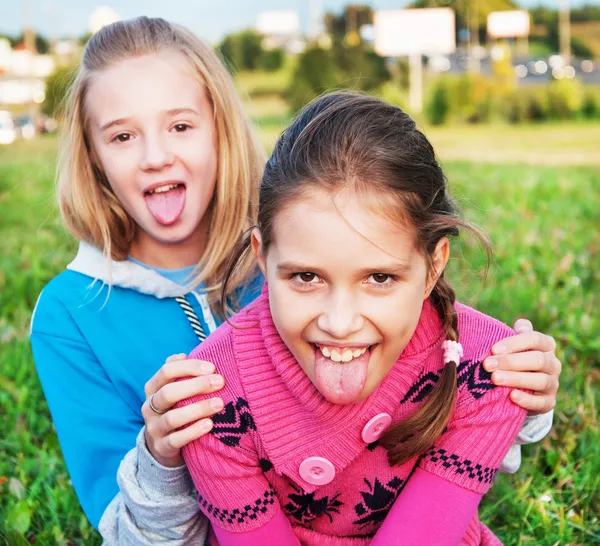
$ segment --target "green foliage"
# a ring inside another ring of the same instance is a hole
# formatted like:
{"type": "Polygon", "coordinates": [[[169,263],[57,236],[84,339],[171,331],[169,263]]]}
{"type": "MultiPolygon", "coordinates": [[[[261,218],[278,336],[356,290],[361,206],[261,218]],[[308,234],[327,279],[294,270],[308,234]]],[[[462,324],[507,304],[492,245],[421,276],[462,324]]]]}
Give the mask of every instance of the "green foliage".
{"type": "Polygon", "coordinates": [[[440,81],[436,83],[429,99],[425,106],[425,119],[432,125],[442,125],[447,121],[451,106],[450,103],[450,94],[446,80],[441,79],[440,81]]]}
{"type": "Polygon", "coordinates": [[[332,51],[315,45],[308,48],[298,56],[297,65],[292,77],[292,81],[286,93],[286,98],[292,111],[296,111],[325,91],[334,87],[339,84],[338,69],[332,51]]]}
{"type": "Polygon", "coordinates": [[[325,27],[327,31],[332,37],[334,41],[342,42],[348,34],[356,35],[361,27],[373,23],[373,7],[363,4],[350,4],[345,6],[343,13],[339,15],[331,13],[327,13],[324,18],[325,27]]]}
{"type": "Polygon", "coordinates": [[[600,88],[588,86],[585,90],[582,103],[581,110],[582,117],[585,119],[600,119],[600,88]]]}
{"type": "Polygon", "coordinates": [[[583,119],[596,119],[600,105],[600,90],[591,86],[587,88],[578,80],[574,79],[553,80],[550,84],[542,86],[516,87],[508,85],[499,85],[497,78],[468,73],[459,75],[444,75],[431,82],[425,108],[425,119],[434,126],[452,121],[464,123],[478,123],[502,120],[512,123],[542,122],[552,120],[583,119]]]}
{"type": "MultiPolygon", "coordinates": [[[[541,546],[597,544],[600,525],[600,428],[597,417],[600,398],[600,316],[600,244],[597,227],[600,223],[599,167],[518,165],[446,162],[451,193],[459,200],[467,218],[486,229],[492,240],[496,258],[484,287],[478,274],[485,260],[482,250],[467,239],[453,242],[451,265],[447,275],[457,290],[459,299],[509,324],[518,316],[527,316],[539,330],[555,336],[563,369],[554,426],[550,436],[539,444],[524,447],[522,467],[516,475],[501,475],[482,502],[479,517],[495,532],[506,546],[531,545],[541,546]]],[[[61,227],[54,201],[53,183],[56,154],[56,138],[43,138],[0,148],[0,241],[0,451],[0,542],[15,546],[94,546],[102,543],[98,534],[88,525],[73,491],[35,371],[28,340],[29,321],[38,295],[45,284],[65,267],[75,252],[75,243],[61,227]]],[[[579,126],[559,124],[557,130],[568,144],[579,137],[579,126]]],[[[464,144],[465,132],[456,129],[447,138],[464,144]]],[[[486,128],[468,127],[480,144],[486,128]]],[[[527,128],[509,128],[507,136],[531,131],[527,128]]],[[[533,139],[539,141],[544,132],[535,132],[533,139]]]]}
{"type": "Polygon", "coordinates": [[[549,116],[553,119],[571,119],[578,113],[583,104],[583,95],[584,89],[582,84],[578,80],[572,79],[554,80],[548,87],[549,116]]]}
{"type": "Polygon", "coordinates": [[[254,30],[245,30],[235,34],[228,34],[217,48],[223,58],[233,71],[244,70],[255,70],[261,66],[263,53],[262,46],[262,36],[254,30]]]}
{"type": "Polygon", "coordinates": [[[60,117],[62,114],[61,109],[67,96],[68,90],[75,77],[77,68],[71,67],[59,67],[46,80],[46,85],[45,98],[42,107],[42,112],[46,115],[52,117],[60,117]]]}
{"type": "Polygon", "coordinates": [[[298,56],[298,62],[286,96],[292,111],[296,111],[320,94],[332,88],[342,88],[370,92],[379,89],[382,84],[390,79],[390,74],[385,65],[385,59],[379,56],[373,51],[362,43],[354,46],[347,46],[336,41],[331,49],[326,49],[316,45],[311,46],[298,56]]]}
{"type": "Polygon", "coordinates": [[[262,67],[265,71],[269,72],[273,72],[281,69],[283,65],[285,58],[285,51],[281,48],[275,48],[273,49],[265,50],[262,57],[262,67]]]}

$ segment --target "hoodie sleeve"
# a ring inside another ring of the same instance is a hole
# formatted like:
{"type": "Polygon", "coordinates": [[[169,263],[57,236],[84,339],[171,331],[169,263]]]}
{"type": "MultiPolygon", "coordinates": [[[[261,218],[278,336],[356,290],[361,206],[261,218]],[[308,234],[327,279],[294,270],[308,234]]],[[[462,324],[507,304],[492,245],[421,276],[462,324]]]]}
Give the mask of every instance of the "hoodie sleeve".
{"type": "Polygon", "coordinates": [[[119,468],[117,478],[120,491],[111,502],[100,520],[99,527],[105,546],[150,546],[158,543],[173,546],[201,546],[205,543],[208,527],[208,521],[199,510],[195,491],[186,467],[168,468],[161,465],[153,458],[146,446],[143,428],[138,436],[136,446],[126,455],[119,468]]]}

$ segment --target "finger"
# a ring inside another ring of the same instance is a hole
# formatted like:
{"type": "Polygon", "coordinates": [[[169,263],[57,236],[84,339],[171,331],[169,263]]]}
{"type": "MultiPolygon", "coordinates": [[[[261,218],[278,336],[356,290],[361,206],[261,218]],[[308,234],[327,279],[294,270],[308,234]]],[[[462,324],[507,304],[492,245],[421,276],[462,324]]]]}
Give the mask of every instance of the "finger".
{"type": "Polygon", "coordinates": [[[185,360],[187,359],[187,355],[184,353],[178,353],[180,354],[175,354],[168,357],[167,358],[165,361],[165,362],[169,362],[177,360],[185,360]]]}
{"type": "Polygon", "coordinates": [[[189,443],[207,434],[213,427],[213,422],[209,419],[203,419],[183,429],[172,433],[164,439],[170,449],[175,450],[180,449],[189,443]]]}
{"type": "Polygon", "coordinates": [[[167,361],[145,385],[145,393],[147,397],[155,393],[165,385],[181,378],[193,376],[205,375],[214,373],[215,368],[212,363],[200,360],[186,359],[167,361]]]}
{"type": "Polygon", "coordinates": [[[527,352],[487,357],[484,361],[483,366],[486,371],[491,372],[498,369],[513,371],[542,371],[549,374],[556,372],[555,367],[553,353],[545,353],[538,351],[527,351],[527,352]]]}
{"type": "Polygon", "coordinates": [[[546,413],[554,408],[556,404],[556,398],[551,395],[537,395],[528,393],[518,390],[513,390],[510,395],[511,400],[516,404],[528,411],[528,414],[532,416],[546,413]]]}
{"type": "Polygon", "coordinates": [[[531,331],[533,331],[533,326],[531,322],[527,319],[523,318],[520,318],[515,321],[513,328],[517,333],[521,333],[531,331]]]}
{"type": "Polygon", "coordinates": [[[499,370],[492,372],[492,381],[495,385],[534,391],[540,393],[555,393],[558,388],[558,381],[556,377],[544,373],[532,372],[518,372],[499,370]]]}
{"type": "Polygon", "coordinates": [[[183,407],[172,409],[167,412],[161,417],[155,430],[152,436],[155,441],[159,437],[166,436],[180,428],[202,419],[210,417],[223,409],[224,406],[222,398],[212,398],[207,400],[203,400],[183,407]]]}
{"type": "Polygon", "coordinates": [[[543,352],[553,352],[556,348],[555,340],[550,336],[534,331],[528,331],[504,339],[495,344],[492,348],[492,353],[496,355],[515,353],[530,350],[535,350],[543,352]]]}
{"type": "Polygon", "coordinates": [[[153,399],[153,405],[157,410],[162,411],[172,407],[179,402],[194,396],[208,394],[220,389],[224,386],[224,380],[222,376],[218,375],[206,375],[167,384],[160,388],[153,399]]]}

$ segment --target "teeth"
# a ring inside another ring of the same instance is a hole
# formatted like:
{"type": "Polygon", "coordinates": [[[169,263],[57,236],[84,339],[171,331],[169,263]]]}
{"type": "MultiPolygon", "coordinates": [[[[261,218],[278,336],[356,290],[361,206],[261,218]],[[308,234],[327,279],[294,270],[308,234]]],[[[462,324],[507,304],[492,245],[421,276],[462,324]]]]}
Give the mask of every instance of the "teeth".
{"type": "Polygon", "coordinates": [[[351,361],[353,357],[353,352],[350,350],[348,349],[344,351],[342,355],[342,360],[343,362],[347,362],[351,361]]]}
{"type": "Polygon", "coordinates": [[[176,188],[179,184],[171,184],[167,185],[161,186],[152,190],[148,192],[149,194],[156,193],[161,193],[169,191],[176,188]]]}
{"type": "Polygon", "coordinates": [[[348,348],[341,350],[336,348],[330,349],[328,347],[324,347],[318,346],[322,354],[326,357],[337,363],[342,362],[346,363],[351,361],[353,358],[357,358],[363,355],[367,350],[367,346],[361,349],[357,349],[353,350],[348,348]]]}

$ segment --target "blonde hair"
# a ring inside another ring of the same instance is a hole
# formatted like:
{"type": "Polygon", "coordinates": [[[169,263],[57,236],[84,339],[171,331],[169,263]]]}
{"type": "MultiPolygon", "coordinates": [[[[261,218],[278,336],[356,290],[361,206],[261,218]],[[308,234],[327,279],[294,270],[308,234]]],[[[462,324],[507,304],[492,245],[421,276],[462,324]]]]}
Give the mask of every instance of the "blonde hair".
{"type": "MultiPolygon", "coordinates": [[[[114,194],[98,162],[94,161],[91,144],[86,135],[87,118],[85,101],[91,78],[96,73],[121,61],[166,50],[175,50],[185,55],[204,86],[213,108],[217,145],[217,181],[210,209],[211,219],[206,250],[195,270],[192,286],[205,282],[215,309],[227,260],[243,233],[256,223],[257,190],[265,159],[264,151],[254,134],[228,72],[211,47],[205,44],[188,30],[159,18],[139,17],[109,25],[93,35],[86,46],[80,68],[71,87],[66,106],[66,126],[59,165],[58,199],[63,221],[76,238],[89,243],[100,249],[109,259],[122,260],[127,258],[137,227],[114,194]]],[[[253,261],[250,256],[237,277],[233,289],[249,278],[253,271],[253,261]]]]}

